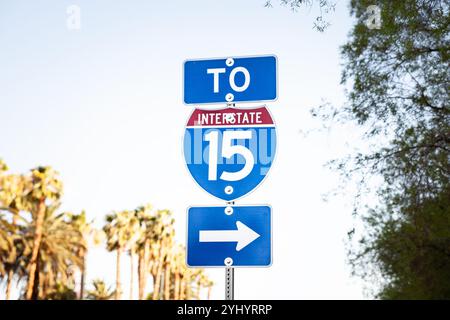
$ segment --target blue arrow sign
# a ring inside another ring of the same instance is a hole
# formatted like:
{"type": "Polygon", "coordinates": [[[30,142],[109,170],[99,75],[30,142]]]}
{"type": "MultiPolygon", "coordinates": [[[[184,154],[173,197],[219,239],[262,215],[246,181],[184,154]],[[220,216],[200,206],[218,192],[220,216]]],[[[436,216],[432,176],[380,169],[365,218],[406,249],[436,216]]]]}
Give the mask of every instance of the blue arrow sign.
{"type": "Polygon", "coordinates": [[[252,266],[270,266],[272,262],[271,241],[271,208],[267,206],[219,206],[215,207],[189,207],[188,215],[187,265],[191,267],[220,267],[231,266],[235,267],[252,266]]]}
{"type": "Polygon", "coordinates": [[[270,101],[277,99],[277,61],[276,56],[269,56],[213,59],[203,60],[189,60],[184,62],[184,102],[187,104],[199,104],[233,102],[270,101]]]}

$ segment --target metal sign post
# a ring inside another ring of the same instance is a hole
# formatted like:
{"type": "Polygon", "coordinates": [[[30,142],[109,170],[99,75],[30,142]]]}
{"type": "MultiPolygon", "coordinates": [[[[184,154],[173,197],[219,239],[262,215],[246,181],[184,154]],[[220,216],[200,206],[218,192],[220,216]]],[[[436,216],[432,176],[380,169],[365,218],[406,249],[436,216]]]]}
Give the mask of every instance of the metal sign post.
{"type": "MultiPolygon", "coordinates": [[[[226,267],[225,270],[225,300],[234,300],[234,268],[232,267],[226,267]]],[[[229,201],[225,203],[227,207],[232,206],[236,203],[233,201],[229,201]]],[[[234,107],[234,103],[230,104],[227,104],[228,107],[234,107]]],[[[231,258],[227,258],[226,262],[230,262],[231,258]]]]}
{"type": "Polygon", "coordinates": [[[226,267],[225,270],[225,300],[234,300],[234,268],[232,267],[226,267]]]}

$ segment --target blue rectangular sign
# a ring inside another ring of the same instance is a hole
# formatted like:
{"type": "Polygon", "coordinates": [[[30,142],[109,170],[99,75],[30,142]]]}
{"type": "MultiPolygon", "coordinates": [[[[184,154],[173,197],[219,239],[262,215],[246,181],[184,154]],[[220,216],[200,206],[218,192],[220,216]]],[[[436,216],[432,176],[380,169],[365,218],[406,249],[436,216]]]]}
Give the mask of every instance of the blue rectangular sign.
{"type": "Polygon", "coordinates": [[[188,208],[187,253],[187,265],[191,267],[245,267],[270,266],[272,262],[271,208],[270,206],[218,206],[216,207],[192,207],[188,208]]]}
{"type": "Polygon", "coordinates": [[[275,55],[268,56],[214,59],[206,60],[189,60],[184,62],[184,103],[189,104],[227,103],[238,102],[265,101],[277,100],[277,60],[275,55]]]}

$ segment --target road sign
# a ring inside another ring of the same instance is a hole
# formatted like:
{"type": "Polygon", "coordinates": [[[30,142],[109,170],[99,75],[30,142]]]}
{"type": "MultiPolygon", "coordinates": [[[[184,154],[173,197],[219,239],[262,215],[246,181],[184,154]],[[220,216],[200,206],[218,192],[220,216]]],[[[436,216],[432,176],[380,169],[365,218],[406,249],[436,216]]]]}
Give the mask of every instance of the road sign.
{"type": "Polygon", "coordinates": [[[191,267],[219,267],[270,266],[272,261],[271,210],[270,206],[218,206],[216,207],[192,207],[188,208],[187,253],[187,265],[191,267]]]}
{"type": "Polygon", "coordinates": [[[234,102],[271,101],[277,99],[277,60],[275,55],[267,56],[194,60],[185,61],[184,66],[184,102],[187,104],[200,104],[234,102]]]}
{"type": "Polygon", "coordinates": [[[258,186],[266,176],[274,159],[276,148],[276,130],[274,122],[266,106],[256,108],[242,109],[231,107],[215,110],[209,110],[195,109],[188,121],[185,132],[184,143],[184,155],[188,169],[196,182],[206,191],[220,199],[227,201],[234,200],[248,193],[258,186]]]}

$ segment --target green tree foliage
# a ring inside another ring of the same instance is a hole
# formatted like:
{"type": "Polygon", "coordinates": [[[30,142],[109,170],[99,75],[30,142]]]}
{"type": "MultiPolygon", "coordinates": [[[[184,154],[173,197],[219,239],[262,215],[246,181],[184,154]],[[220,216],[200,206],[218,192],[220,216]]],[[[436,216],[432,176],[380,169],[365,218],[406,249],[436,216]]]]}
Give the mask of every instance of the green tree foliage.
{"type": "MultiPolygon", "coordinates": [[[[327,16],[330,12],[334,12],[336,2],[332,0],[279,0],[278,2],[283,6],[287,7],[295,13],[303,7],[311,9],[313,8],[318,9],[318,13],[313,24],[313,28],[320,32],[324,31],[331,25],[327,18],[327,16]]],[[[273,7],[273,1],[267,0],[265,3],[265,7],[269,8],[273,7]]]]}
{"type": "MultiPolygon", "coordinates": [[[[68,291],[63,288],[68,288],[73,291],[75,287],[75,283],[73,271],[75,269],[82,270],[82,260],[78,254],[79,250],[86,250],[81,233],[74,227],[66,213],[56,214],[55,212],[57,208],[48,208],[43,227],[43,234],[38,256],[38,269],[36,282],[37,298],[42,299],[46,299],[53,293],[59,294],[68,291]]],[[[25,239],[30,239],[29,243],[31,246],[31,240],[33,234],[31,228],[26,228],[24,232],[25,239]]]]}
{"type": "Polygon", "coordinates": [[[52,291],[49,292],[45,297],[46,300],[75,300],[77,299],[77,295],[73,288],[69,288],[66,284],[61,283],[57,283],[52,291]]]}
{"type": "MultiPolygon", "coordinates": [[[[131,262],[132,284],[134,272],[137,271],[139,287],[139,299],[144,299],[147,279],[153,276],[153,286],[152,299],[181,299],[200,298],[200,289],[207,289],[209,293],[213,284],[204,273],[202,269],[190,270],[185,263],[185,249],[174,241],[174,220],[172,212],[168,210],[153,210],[150,204],[131,210],[118,211],[106,216],[106,223],[102,231],[93,228],[84,211],[79,214],[67,212],[58,213],[62,191],[62,183],[55,171],[49,167],[39,167],[26,174],[10,174],[6,165],[0,158],[0,281],[6,281],[5,298],[9,299],[13,283],[25,283],[21,297],[27,299],[70,300],[87,298],[97,300],[121,299],[120,264],[121,254],[126,251],[138,256],[138,267],[136,271],[131,262]],[[84,289],[86,266],[86,258],[90,241],[95,245],[103,243],[106,236],[106,248],[117,253],[116,289],[112,291],[103,281],[97,280],[93,281],[93,289],[85,296],[84,289]],[[79,288],[75,288],[75,276],[78,271],[80,275],[79,288]]],[[[130,300],[134,292],[130,289],[130,300]]]]}
{"type": "MultiPolygon", "coordinates": [[[[206,288],[208,296],[213,284],[201,269],[188,269],[185,263],[185,248],[176,243],[174,239],[175,233],[173,213],[169,210],[153,210],[151,204],[138,207],[134,210],[127,210],[116,212],[106,216],[106,222],[103,229],[107,239],[107,250],[116,252],[117,256],[116,267],[116,285],[114,299],[120,299],[121,282],[120,278],[121,254],[124,250],[128,250],[132,257],[137,254],[138,262],[137,270],[138,288],[138,297],[141,301],[146,297],[145,290],[148,276],[152,276],[153,288],[151,295],[151,300],[170,299],[189,299],[194,298],[199,299],[201,290],[206,288]]],[[[135,271],[132,263],[131,274],[133,280],[135,271]]],[[[131,290],[130,299],[133,295],[131,290]]]]}
{"type": "Polygon", "coordinates": [[[106,224],[103,229],[107,237],[107,249],[110,251],[116,251],[117,256],[116,263],[116,294],[115,299],[117,300],[121,298],[122,291],[121,290],[121,282],[120,277],[121,271],[120,266],[121,256],[124,251],[133,247],[136,238],[140,237],[139,222],[133,211],[123,210],[125,211],[115,212],[106,216],[106,224]]]}
{"type": "Polygon", "coordinates": [[[449,175],[450,128],[449,87],[450,83],[449,62],[450,36],[449,2],[434,0],[376,1],[381,14],[380,28],[367,28],[367,21],[370,17],[369,7],[374,1],[352,0],[351,11],[356,21],[347,44],[343,46],[344,68],[342,82],[348,89],[348,104],[339,109],[322,108],[314,112],[325,117],[356,122],[363,130],[371,150],[336,162],[337,167],[350,179],[359,174],[361,185],[372,186],[367,179],[374,176],[381,176],[384,180],[378,191],[381,200],[379,206],[370,210],[356,209],[363,217],[366,232],[351,249],[350,258],[355,273],[370,281],[377,277],[382,279],[378,296],[382,298],[399,299],[422,298],[431,299],[450,298],[450,198],[449,175]]]}
{"type": "Polygon", "coordinates": [[[391,210],[372,211],[366,222],[374,234],[367,242],[363,244],[364,252],[367,256],[355,261],[358,265],[370,258],[371,262],[375,261],[382,274],[388,280],[379,294],[379,298],[390,299],[450,299],[450,204],[449,189],[426,199],[419,204],[399,208],[400,213],[395,217],[391,210]]]}
{"type": "Polygon", "coordinates": [[[107,286],[103,280],[101,280],[97,279],[92,282],[93,289],[88,291],[87,294],[87,299],[90,300],[112,300],[115,295],[115,291],[108,287],[107,286]]]}
{"type": "Polygon", "coordinates": [[[39,167],[33,170],[28,174],[17,174],[7,173],[6,165],[0,165],[3,169],[0,174],[0,225],[2,230],[8,231],[7,238],[9,247],[7,251],[0,250],[2,278],[6,278],[6,299],[9,299],[11,288],[14,280],[19,282],[23,279],[28,280],[23,296],[28,299],[52,299],[58,296],[63,297],[62,292],[64,288],[74,287],[73,268],[81,268],[82,263],[78,254],[79,250],[87,250],[82,235],[76,224],[71,219],[71,215],[66,213],[56,214],[60,204],[59,199],[62,192],[62,185],[55,172],[49,167],[39,167]]]}
{"type": "Polygon", "coordinates": [[[40,250],[43,234],[43,227],[47,208],[54,205],[58,202],[62,194],[62,183],[59,178],[59,174],[50,167],[38,167],[31,170],[31,172],[26,178],[26,188],[21,196],[23,205],[19,210],[24,210],[29,212],[32,220],[32,227],[33,239],[31,247],[31,255],[29,263],[28,279],[26,293],[26,299],[38,299],[38,282],[36,277],[39,273],[38,263],[40,250]]]}
{"type": "Polygon", "coordinates": [[[80,289],[78,295],[79,299],[83,299],[84,295],[84,289],[86,274],[86,258],[88,243],[88,239],[93,237],[96,230],[92,228],[92,222],[94,221],[88,222],[87,220],[85,211],[83,211],[79,214],[68,213],[69,220],[69,224],[73,227],[79,237],[79,245],[76,249],[76,254],[79,259],[81,275],[80,276],[80,289]]]}
{"type": "Polygon", "coordinates": [[[14,231],[14,227],[5,219],[4,215],[0,213],[0,279],[6,277],[7,273],[8,265],[11,259],[15,259],[15,251],[13,239],[14,231]]]}

